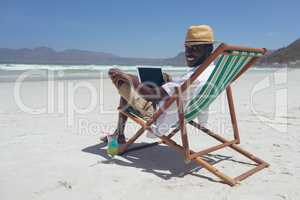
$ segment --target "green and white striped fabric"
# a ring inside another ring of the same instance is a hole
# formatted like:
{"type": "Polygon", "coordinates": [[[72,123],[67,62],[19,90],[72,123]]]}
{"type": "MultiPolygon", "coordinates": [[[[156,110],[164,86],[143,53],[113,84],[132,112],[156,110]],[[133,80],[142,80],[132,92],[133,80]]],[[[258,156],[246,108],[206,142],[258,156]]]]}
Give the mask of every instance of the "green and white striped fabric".
{"type": "Polygon", "coordinates": [[[197,117],[200,112],[208,107],[217,97],[231,82],[249,61],[253,57],[259,57],[263,54],[258,53],[239,51],[233,51],[227,55],[221,55],[218,59],[214,69],[207,81],[197,94],[185,107],[185,120],[190,121],[197,117]]]}

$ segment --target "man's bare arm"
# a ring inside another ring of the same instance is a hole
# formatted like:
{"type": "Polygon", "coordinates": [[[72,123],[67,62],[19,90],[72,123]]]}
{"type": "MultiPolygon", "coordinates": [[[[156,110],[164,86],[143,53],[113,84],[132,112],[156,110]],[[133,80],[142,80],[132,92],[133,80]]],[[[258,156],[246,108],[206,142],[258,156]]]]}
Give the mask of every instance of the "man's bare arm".
{"type": "Polygon", "coordinates": [[[140,83],[137,77],[133,75],[125,73],[119,69],[115,68],[109,70],[109,75],[114,84],[118,87],[123,83],[128,83],[132,85],[135,88],[138,93],[142,95],[145,99],[150,101],[157,102],[163,99],[168,96],[168,95],[163,88],[158,86],[148,85],[140,83]]]}

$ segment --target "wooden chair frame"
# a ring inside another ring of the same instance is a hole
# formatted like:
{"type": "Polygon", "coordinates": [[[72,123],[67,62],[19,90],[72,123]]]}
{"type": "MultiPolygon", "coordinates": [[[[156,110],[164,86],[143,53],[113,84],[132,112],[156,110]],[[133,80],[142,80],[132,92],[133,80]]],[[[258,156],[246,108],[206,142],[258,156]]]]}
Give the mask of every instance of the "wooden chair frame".
{"type": "MultiPolygon", "coordinates": [[[[232,92],[230,84],[226,89],[226,93],[233,130],[234,140],[229,140],[221,136],[193,121],[186,122],[184,116],[183,103],[181,97],[181,93],[186,90],[191,83],[221,54],[226,54],[231,51],[235,50],[239,51],[258,52],[265,55],[266,49],[260,48],[248,48],[228,45],[223,43],[204,61],[201,68],[198,68],[192,76],[179,87],[175,89],[175,94],[165,101],[164,105],[147,121],[145,121],[120,109],[119,111],[140,125],[141,127],[126,143],[119,148],[119,155],[123,154],[129,151],[140,149],[163,143],[183,153],[186,162],[194,161],[218,177],[231,186],[235,185],[246,178],[263,169],[269,166],[268,163],[245,150],[239,147],[240,139],[234,105],[232,92]],[[214,166],[200,157],[204,155],[226,147],[228,147],[243,155],[256,163],[256,167],[234,178],[228,176],[214,167],[214,166]],[[129,146],[135,142],[146,130],[151,130],[150,127],[155,121],[175,100],[176,102],[178,110],[179,123],[179,127],[175,129],[168,135],[159,137],[161,141],[129,149],[129,146]],[[188,123],[198,129],[220,142],[221,144],[196,152],[189,148],[188,136],[186,126],[188,123]],[[182,145],[177,144],[172,138],[179,130],[181,134],[182,145]]],[[[234,80],[241,76],[246,70],[258,60],[258,57],[253,57],[243,68],[234,80]]]]}

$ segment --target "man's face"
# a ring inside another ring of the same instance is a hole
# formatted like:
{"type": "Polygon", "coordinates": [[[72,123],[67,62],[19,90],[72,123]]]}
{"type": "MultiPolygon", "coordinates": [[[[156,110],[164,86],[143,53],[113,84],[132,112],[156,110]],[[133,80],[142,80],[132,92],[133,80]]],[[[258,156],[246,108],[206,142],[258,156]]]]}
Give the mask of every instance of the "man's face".
{"type": "Polygon", "coordinates": [[[196,45],[185,45],[185,54],[187,65],[190,67],[195,67],[202,63],[204,61],[205,55],[205,51],[203,45],[199,45],[200,44],[196,45]]]}

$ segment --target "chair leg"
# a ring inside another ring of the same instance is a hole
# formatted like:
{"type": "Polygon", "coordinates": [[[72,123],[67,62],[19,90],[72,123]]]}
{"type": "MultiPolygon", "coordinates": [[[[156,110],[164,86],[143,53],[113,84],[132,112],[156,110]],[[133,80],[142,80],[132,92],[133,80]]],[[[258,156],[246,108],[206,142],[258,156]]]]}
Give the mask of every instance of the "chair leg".
{"type": "MultiPolygon", "coordinates": [[[[122,155],[129,152],[138,150],[151,147],[154,146],[164,143],[165,142],[161,140],[161,141],[151,143],[130,148],[129,147],[143,132],[139,135],[137,135],[137,134],[130,139],[129,140],[128,142],[119,148],[119,152],[118,155],[122,155]],[[136,137],[136,139],[133,138],[136,137]]],[[[178,128],[176,128],[166,137],[170,139],[171,138],[181,129],[178,128]]]]}
{"type": "Polygon", "coordinates": [[[176,86],[175,91],[177,95],[176,101],[178,110],[178,115],[180,131],[181,133],[182,145],[184,149],[185,153],[185,162],[190,162],[190,153],[188,139],[187,133],[185,120],[184,115],[183,102],[181,96],[182,98],[182,95],[179,87],[177,87],[176,86]]]}
{"type": "MultiPolygon", "coordinates": [[[[204,127],[202,127],[197,123],[193,121],[189,122],[192,125],[201,130],[210,136],[224,144],[222,144],[215,147],[210,148],[203,151],[200,153],[215,151],[213,150],[224,148],[228,146],[243,155],[257,163],[258,165],[254,168],[234,178],[228,176],[220,171],[211,164],[206,161],[196,154],[197,153],[189,149],[188,144],[188,139],[186,134],[185,123],[182,124],[182,119],[181,122],[181,126],[175,129],[167,136],[160,136],[161,141],[169,146],[174,148],[184,154],[186,158],[193,160],[198,164],[206,169],[218,177],[226,183],[231,186],[235,185],[246,178],[263,169],[269,166],[269,164],[250,153],[245,150],[241,148],[237,145],[237,140],[228,141],[228,140],[204,127]],[[175,141],[171,139],[180,129],[181,133],[183,146],[178,145],[175,141]],[[195,155],[193,158],[191,155],[195,155]]],[[[119,148],[119,154],[122,154],[126,152],[130,151],[129,146],[133,143],[143,134],[146,129],[143,125],[136,133],[136,134],[129,139],[127,143],[119,148]]],[[[134,148],[132,149],[139,149],[156,145],[161,143],[157,142],[155,143],[149,144],[142,146],[134,148]]]]}
{"type": "Polygon", "coordinates": [[[228,176],[221,172],[216,168],[212,165],[208,163],[208,162],[204,160],[199,157],[198,157],[194,159],[196,163],[197,163],[215,175],[225,182],[227,184],[231,186],[235,186],[238,182],[239,183],[238,181],[228,176]]]}
{"type": "MultiPolygon", "coordinates": [[[[221,179],[226,183],[232,186],[236,185],[238,183],[237,181],[233,179],[221,172],[213,166],[204,160],[199,157],[195,158],[194,157],[195,162],[203,167],[221,179]]],[[[182,153],[185,154],[185,149],[181,146],[177,144],[177,143],[165,136],[162,136],[161,138],[164,142],[164,143],[182,153]]],[[[191,150],[190,149],[190,153],[196,153],[191,150]]]]}
{"type": "MultiPolygon", "coordinates": [[[[236,144],[232,144],[227,147],[229,147],[250,159],[255,162],[259,164],[260,164],[267,163],[261,159],[260,159],[247,151],[238,146],[237,143],[236,144]]],[[[214,133],[208,129],[204,128],[203,128],[197,123],[193,121],[191,121],[190,124],[196,128],[204,132],[210,136],[213,137],[219,141],[223,143],[228,143],[231,141],[229,141],[223,137],[219,135],[214,133]]]]}
{"type": "Polygon", "coordinates": [[[136,134],[129,139],[124,145],[120,146],[118,151],[120,152],[118,154],[120,155],[126,152],[130,145],[132,144],[144,133],[145,129],[146,128],[142,127],[136,132],[136,134]]]}
{"type": "Polygon", "coordinates": [[[225,145],[231,148],[237,152],[243,155],[251,160],[257,164],[255,168],[249,170],[238,176],[237,177],[228,179],[228,177],[222,175],[222,173],[220,174],[214,173],[213,170],[216,170],[208,163],[204,163],[199,161],[199,157],[195,157],[195,161],[207,169],[219,177],[223,180],[230,185],[235,184],[241,181],[259,171],[267,167],[269,167],[269,164],[263,160],[255,156],[254,155],[238,146],[236,142],[231,144],[230,143],[230,141],[219,135],[214,133],[208,129],[202,127],[197,123],[191,120],[190,124],[202,131],[206,133],[210,136],[214,138],[224,144],[230,144],[230,145],[225,145]],[[231,181],[234,180],[233,182],[231,181]]]}
{"type": "Polygon", "coordinates": [[[229,107],[230,114],[232,126],[233,127],[234,137],[236,141],[237,139],[237,144],[240,144],[240,139],[238,127],[237,122],[235,111],[234,105],[232,92],[230,84],[226,89],[227,99],[229,107]]]}
{"type": "Polygon", "coordinates": [[[166,136],[169,138],[169,139],[173,137],[180,129],[181,128],[175,128],[171,133],[166,136]]]}

